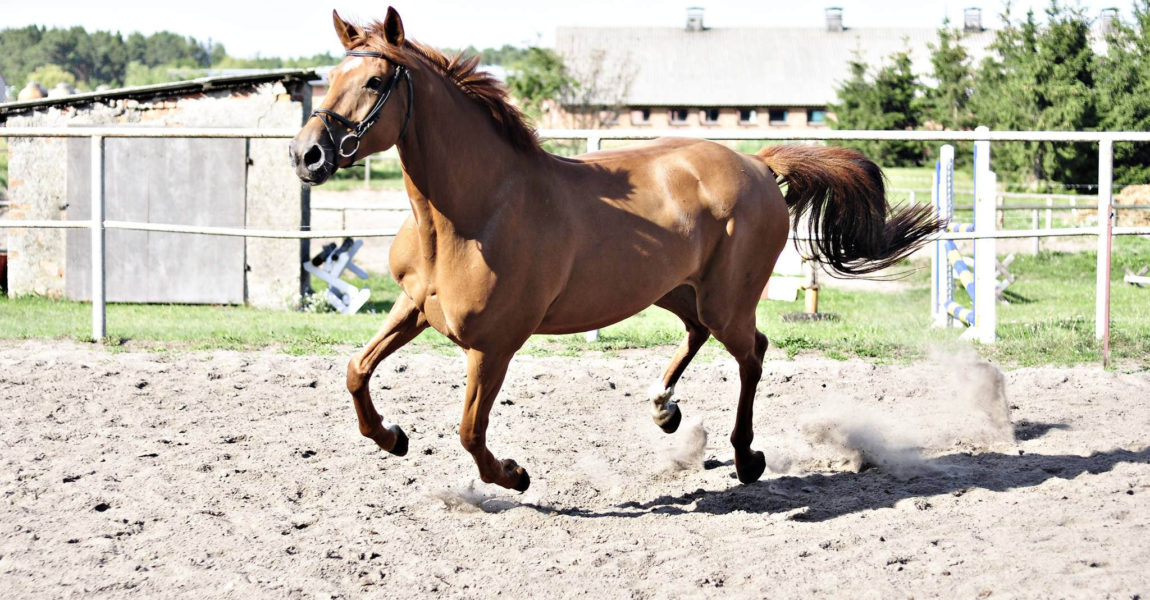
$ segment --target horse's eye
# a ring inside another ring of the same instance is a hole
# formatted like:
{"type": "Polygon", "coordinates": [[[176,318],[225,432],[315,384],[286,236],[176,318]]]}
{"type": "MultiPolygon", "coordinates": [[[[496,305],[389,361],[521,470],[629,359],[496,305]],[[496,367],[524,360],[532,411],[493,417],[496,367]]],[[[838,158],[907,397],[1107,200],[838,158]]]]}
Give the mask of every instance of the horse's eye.
{"type": "Polygon", "coordinates": [[[365,87],[378,91],[382,85],[382,79],[376,76],[372,76],[366,83],[365,87]]]}

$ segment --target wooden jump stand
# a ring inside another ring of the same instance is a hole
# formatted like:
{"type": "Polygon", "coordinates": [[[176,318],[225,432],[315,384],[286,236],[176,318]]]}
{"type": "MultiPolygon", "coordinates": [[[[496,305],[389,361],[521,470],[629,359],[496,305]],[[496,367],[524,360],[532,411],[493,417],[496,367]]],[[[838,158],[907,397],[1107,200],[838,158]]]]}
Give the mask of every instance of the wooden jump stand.
{"type": "Polygon", "coordinates": [[[370,288],[356,288],[340,278],[344,270],[349,271],[361,279],[368,279],[368,274],[353,262],[354,256],[362,246],[364,240],[354,240],[346,238],[338,248],[334,243],[327,244],[319,254],[311,260],[301,263],[304,269],[327,283],[329,286],[325,296],[326,301],[342,314],[354,314],[366,303],[370,296],[370,288]]]}

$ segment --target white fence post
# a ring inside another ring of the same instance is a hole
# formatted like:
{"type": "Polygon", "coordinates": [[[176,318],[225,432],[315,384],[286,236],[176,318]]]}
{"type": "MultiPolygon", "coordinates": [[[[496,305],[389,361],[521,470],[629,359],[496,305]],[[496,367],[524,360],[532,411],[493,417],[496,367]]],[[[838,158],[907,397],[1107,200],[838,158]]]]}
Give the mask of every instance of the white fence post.
{"type": "Polygon", "coordinates": [[[91,209],[90,213],[91,267],[92,338],[98,342],[106,337],[105,233],[104,221],[105,217],[104,137],[92,135],[90,149],[91,172],[90,177],[91,209]]]}
{"type": "MultiPolygon", "coordinates": [[[[986,344],[994,344],[996,336],[996,277],[997,273],[996,254],[996,241],[992,238],[975,239],[974,273],[975,279],[975,293],[974,306],[977,332],[972,334],[980,342],[986,344]]],[[[976,196],[974,221],[975,231],[982,235],[997,231],[996,180],[995,174],[990,170],[991,149],[989,140],[975,142],[975,160],[976,196]]],[[[984,126],[975,130],[979,132],[989,132],[988,128],[984,126]]]]}
{"type": "MultiPolygon", "coordinates": [[[[1039,210],[1034,208],[1032,215],[1032,229],[1037,230],[1039,227],[1039,210]]],[[[1033,252],[1036,256],[1041,252],[1041,236],[1035,236],[1034,241],[1034,248],[1033,252]]]]}
{"type": "Polygon", "coordinates": [[[1112,168],[1113,147],[1111,139],[1101,139],[1099,143],[1099,188],[1097,208],[1099,231],[1097,261],[1096,312],[1095,338],[1103,341],[1103,361],[1105,366],[1109,361],[1110,295],[1110,281],[1113,221],[1112,194],[1113,173],[1112,168]]]}
{"type": "MultiPolygon", "coordinates": [[[[940,296],[940,286],[942,270],[942,240],[936,240],[932,242],[931,267],[931,313],[933,326],[942,326],[943,322],[940,307],[942,303],[940,296]]],[[[932,176],[931,203],[935,210],[935,217],[943,218],[940,208],[940,191],[939,187],[941,163],[941,154],[939,159],[935,164],[935,171],[932,176]]]]}

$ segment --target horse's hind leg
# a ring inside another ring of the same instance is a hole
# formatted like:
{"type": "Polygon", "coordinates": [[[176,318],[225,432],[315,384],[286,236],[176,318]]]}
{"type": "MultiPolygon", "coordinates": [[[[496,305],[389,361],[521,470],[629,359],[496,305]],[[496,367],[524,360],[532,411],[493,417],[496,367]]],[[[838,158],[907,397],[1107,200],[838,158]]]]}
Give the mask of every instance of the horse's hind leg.
{"type": "Polygon", "coordinates": [[[401,293],[392,308],[384,325],[364,349],[349,361],[347,373],[347,387],[352,396],[358,419],[361,434],[373,440],[383,449],[397,456],[404,456],[408,449],[408,438],[399,426],[385,422],[377,412],[370,397],[369,385],[372,374],[382,360],[410,341],[428,326],[427,322],[406,294],[401,293]]]}
{"type": "Polygon", "coordinates": [[[676,352],[666,369],[661,380],[652,385],[649,393],[652,404],[652,417],[656,424],[667,433],[674,433],[681,423],[682,414],[677,404],[671,400],[674,393],[674,387],[693,358],[709,337],[709,333],[699,320],[695,292],[691,287],[685,285],[677,288],[659,300],[656,305],[673,313],[683,321],[687,331],[687,336],[676,352]]]}
{"type": "Polygon", "coordinates": [[[472,456],[478,468],[481,480],[487,483],[493,483],[522,492],[528,488],[530,479],[526,471],[511,459],[499,460],[488,450],[486,443],[486,432],[492,407],[503,381],[512,353],[488,353],[473,349],[467,350],[468,366],[468,378],[463,415],[460,430],[461,443],[472,456]]]}
{"type": "Polygon", "coordinates": [[[767,337],[756,329],[754,323],[754,313],[751,311],[749,322],[740,322],[740,326],[712,332],[734,357],[739,364],[741,385],[735,424],[730,439],[735,451],[735,464],[738,477],[743,484],[750,483],[758,480],[765,469],[765,458],[762,452],[753,450],[751,446],[754,437],[753,428],[753,407],[756,388],[762,373],[762,364],[768,344],[767,337]]]}

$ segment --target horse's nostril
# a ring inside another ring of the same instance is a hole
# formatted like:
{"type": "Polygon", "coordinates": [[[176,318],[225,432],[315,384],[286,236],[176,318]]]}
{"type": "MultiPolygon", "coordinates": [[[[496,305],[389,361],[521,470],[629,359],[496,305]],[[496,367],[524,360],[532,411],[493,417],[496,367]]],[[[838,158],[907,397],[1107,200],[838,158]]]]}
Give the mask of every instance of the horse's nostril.
{"type": "Polygon", "coordinates": [[[324,160],[324,151],[319,145],[313,145],[305,154],[303,158],[305,166],[311,170],[316,170],[323,166],[324,160]]]}

